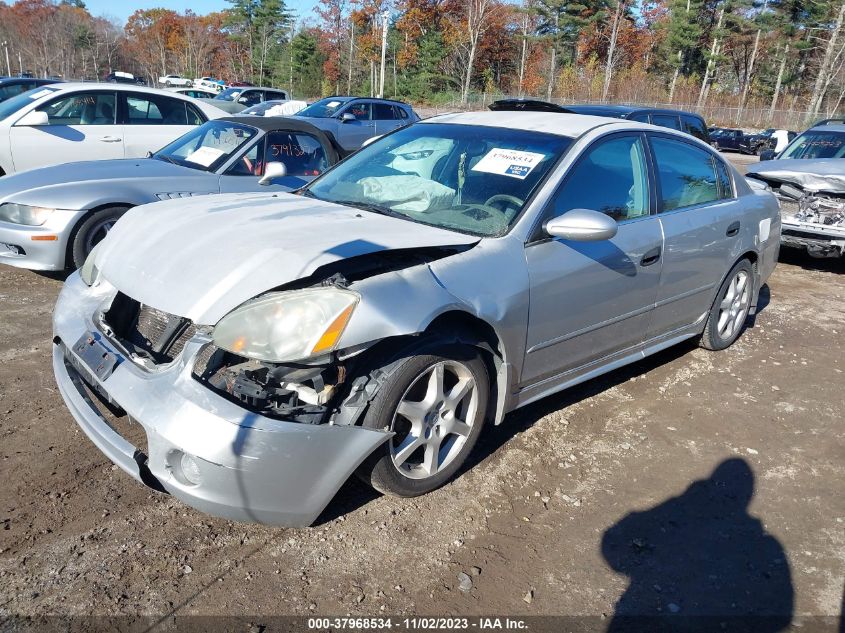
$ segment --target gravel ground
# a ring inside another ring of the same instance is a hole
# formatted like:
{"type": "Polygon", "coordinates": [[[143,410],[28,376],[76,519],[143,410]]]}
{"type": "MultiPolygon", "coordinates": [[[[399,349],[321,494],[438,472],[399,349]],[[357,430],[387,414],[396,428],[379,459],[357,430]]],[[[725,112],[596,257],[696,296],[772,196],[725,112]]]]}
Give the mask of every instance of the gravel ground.
{"type": "Polygon", "coordinates": [[[730,349],[715,354],[686,344],[511,414],[503,425],[485,433],[470,468],[445,488],[412,501],[378,496],[358,483],[347,484],[314,528],[277,529],[213,519],[139,485],[110,463],[77,428],[55,389],[49,358],[51,314],[61,279],[0,266],[0,453],[5,484],[0,491],[0,615],[237,614],[256,621],[279,614],[462,614],[587,615],[599,620],[625,614],[772,614],[772,631],[803,620],[805,630],[838,630],[845,575],[845,356],[845,265],[787,253],[762,295],[754,326],[730,349]]]}

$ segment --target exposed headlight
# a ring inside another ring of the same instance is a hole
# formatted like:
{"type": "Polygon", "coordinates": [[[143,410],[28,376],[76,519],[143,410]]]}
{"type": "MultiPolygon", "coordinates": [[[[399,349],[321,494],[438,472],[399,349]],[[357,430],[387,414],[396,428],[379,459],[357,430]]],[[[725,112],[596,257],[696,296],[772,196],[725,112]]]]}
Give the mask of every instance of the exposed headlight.
{"type": "Polygon", "coordinates": [[[218,347],[245,357],[272,362],[280,362],[300,360],[334,351],[341,336],[359,300],[357,293],[337,288],[317,288],[271,293],[246,303],[225,316],[214,328],[213,339],[218,347]]]}
{"type": "Polygon", "coordinates": [[[0,206],[0,220],[23,225],[38,226],[43,225],[55,209],[49,208],[37,207],[13,203],[5,203],[0,206]]]}
{"type": "Polygon", "coordinates": [[[102,242],[99,242],[91,251],[87,257],[83,265],[80,269],[80,277],[85,284],[89,286],[93,285],[96,281],[99,275],[99,270],[95,264],[95,260],[97,252],[102,242]]]}

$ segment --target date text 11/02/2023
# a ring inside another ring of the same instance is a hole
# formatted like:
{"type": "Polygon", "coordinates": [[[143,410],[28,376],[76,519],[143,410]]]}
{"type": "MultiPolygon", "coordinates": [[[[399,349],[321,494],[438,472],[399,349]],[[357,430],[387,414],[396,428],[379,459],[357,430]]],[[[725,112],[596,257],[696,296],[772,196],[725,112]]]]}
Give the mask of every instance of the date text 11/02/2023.
{"type": "Polygon", "coordinates": [[[473,618],[455,617],[409,617],[401,618],[379,617],[357,617],[323,618],[308,618],[307,625],[308,630],[336,630],[340,629],[361,630],[437,630],[523,630],[528,628],[526,621],[518,618],[500,617],[477,617],[473,618]]]}

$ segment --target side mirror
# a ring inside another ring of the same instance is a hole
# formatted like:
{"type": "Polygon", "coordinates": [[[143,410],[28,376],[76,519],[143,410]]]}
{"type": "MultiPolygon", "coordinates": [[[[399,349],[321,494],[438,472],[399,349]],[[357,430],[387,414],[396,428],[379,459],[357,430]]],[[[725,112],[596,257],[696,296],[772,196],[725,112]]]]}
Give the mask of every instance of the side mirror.
{"type": "Polygon", "coordinates": [[[16,126],[44,126],[49,125],[49,118],[46,112],[35,110],[28,113],[15,123],[16,126]]]}
{"type": "Polygon", "coordinates": [[[606,214],[588,209],[573,209],[560,216],[550,219],[544,226],[545,231],[549,236],[576,241],[598,241],[609,240],[617,234],[618,228],[617,222],[606,214]]]}
{"type": "Polygon", "coordinates": [[[347,112],[347,113],[342,114],[340,119],[342,123],[345,123],[357,120],[355,116],[352,114],[347,112]]]}
{"type": "Polygon", "coordinates": [[[367,146],[369,145],[380,138],[381,138],[381,135],[377,135],[379,136],[374,136],[367,139],[362,143],[362,148],[367,146]]]}
{"type": "Polygon", "coordinates": [[[774,150],[768,149],[760,152],[760,161],[764,161],[773,160],[776,155],[774,150]]]}
{"type": "Polygon", "coordinates": [[[270,185],[273,180],[287,175],[287,170],[285,164],[281,162],[276,161],[267,163],[263,175],[258,182],[259,185],[270,185]]]}

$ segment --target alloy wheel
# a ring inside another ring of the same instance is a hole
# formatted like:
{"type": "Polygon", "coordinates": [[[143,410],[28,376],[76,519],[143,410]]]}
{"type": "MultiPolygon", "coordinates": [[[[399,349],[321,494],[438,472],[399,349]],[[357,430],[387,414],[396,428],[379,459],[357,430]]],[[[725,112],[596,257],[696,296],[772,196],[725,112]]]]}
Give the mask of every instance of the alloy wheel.
{"type": "Polygon", "coordinates": [[[720,304],[717,326],[718,335],[724,340],[728,340],[739,331],[748,314],[750,299],[750,292],[749,275],[747,271],[739,270],[731,281],[720,304]]]}
{"type": "Polygon", "coordinates": [[[479,400],[478,388],[470,370],[460,362],[449,360],[439,362],[429,367],[414,379],[399,401],[392,423],[392,428],[396,434],[390,443],[390,452],[393,463],[403,476],[413,479],[424,479],[435,475],[450,464],[460,453],[475,423],[479,400]]]}

